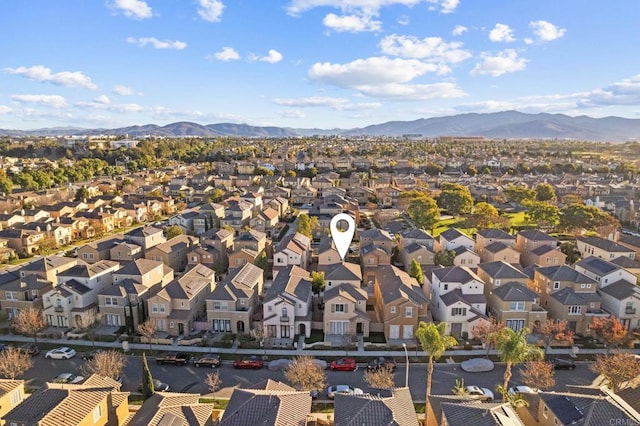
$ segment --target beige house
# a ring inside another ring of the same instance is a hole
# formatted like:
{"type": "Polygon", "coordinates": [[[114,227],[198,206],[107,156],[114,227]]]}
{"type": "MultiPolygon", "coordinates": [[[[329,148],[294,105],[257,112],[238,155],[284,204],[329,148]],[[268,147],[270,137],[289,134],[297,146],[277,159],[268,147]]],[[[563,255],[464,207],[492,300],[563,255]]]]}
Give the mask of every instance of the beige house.
{"type": "Polygon", "coordinates": [[[77,249],[77,258],[82,260],[87,263],[95,263],[102,260],[110,260],[111,250],[114,246],[125,242],[124,238],[120,235],[118,235],[85,244],[77,249]]]}
{"type": "Polygon", "coordinates": [[[263,232],[251,229],[250,231],[240,233],[234,240],[233,245],[235,250],[237,250],[245,248],[253,250],[259,253],[263,251],[266,247],[267,237],[265,233],[263,232]]]}
{"type": "Polygon", "coordinates": [[[166,237],[161,229],[150,226],[145,226],[134,229],[126,233],[124,237],[126,241],[142,247],[143,252],[153,247],[166,242],[166,237]]]}
{"type": "Polygon", "coordinates": [[[317,258],[318,270],[326,266],[341,263],[342,261],[338,252],[334,245],[333,241],[330,237],[326,237],[321,239],[319,246],[317,250],[317,258]]]}
{"type": "Polygon", "coordinates": [[[171,282],[155,294],[149,297],[146,302],[149,319],[155,322],[158,333],[164,332],[173,337],[190,335],[193,329],[193,321],[204,320],[206,316],[206,299],[215,287],[215,272],[203,265],[196,265],[181,276],[171,282]]]}
{"type": "Polygon", "coordinates": [[[170,240],[146,250],[145,259],[160,261],[171,267],[175,271],[179,272],[184,270],[187,264],[187,257],[189,252],[200,245],[199,239],[195,237],[186,235],[178,235],[170,240]]]}
{"type": "Polygon", "coordinates": [[[547,319],[547,311],[542,308],[539,304],[539,298],[538,294],[526,287],[526,285],[519,282],[509,282],[496,288],[487,295],[488,309],[496,320],[505,324],[505,326],[517,331],[526,327],[530,330],[542,323],[547,319]]]}
{"type": "Polygon", "coordinates": [[[241,267],[247,264],[255,264],[260,254],[257,251],[245,248],[244,248],[230,252],[228,256],[229,268],[230,271],[241,267]]]}
{"type": "Polygon", "coordinates": [[[520,253],[514,247],[507,245],[503,242],[495,241],[483,247],[481,251],[480,258],[481,262],[486,263],[486,262],[503,261],[510,264],[519,265],[520,261],[520,253]]]}
{"type": "Polygon", "coordinates": [[[53,283],[57,283],[57,277],[59,273],[79,264],[79,260],[75,258],[71,258],[60,256],[52,255],[32,261],[20,267],[18,272],[20,277],[23,278],[31,275],[35,275],[43,280],[49,281],[53,283]]]}
{"type": "MultiPolygon", "coordinates": [[[[21,403],[25,399],[24,380],[0,379],[0,419],[4,419],[5,415],[21,403]]],[[[7,423],[3,420],[0,420],[0,425],[4,425],[7,423]]]]}
{"type": "Polygon", "coordinates": [[[539,230],[532,229],[519,232],[516,237],[516,248],[521,254],[521,264],[525,267],[533,264],[537,264],[541,266],[560,265],[565,263],[566,256],[557,249],[559,241],[555,238],[539,230]],[[553,250],[559,251],[559,254],[554,252],[553,250]],[[562,255],[564,258],[561,262],[562,255]],[[555,259],[556,263],[552,263],[555,259]]]}
{"type": "Polygon", "coordinates": [[[53,283],[49,281],[43,280],[36,275],[30,275],[22,278],[18,275],[11,272],[7,272],[0,275],[0,304],[3,312],[9,320],[16,317],[20,311],[31,308],[39,310],[43,308],[42,300],[42,296],[53,288],[53,283]]]}
{"type": "Polygon", "coordinates": [[[310,272],[292,264],[278,274],[265,294],[263,305],[263,326],[267,330],[267,334],[270,339],[280,339],[291,343],[296,334],[309,337],[311,332],[312,309],[312,284],[310,272]]]}
{"type": "Polygon", "coordinates": [[[110,249],[110,259],[114,261],[125,262],[134,260],[143,256],[142,248],[138,245],[126,242],[121,242],[123,243],[118,243],[110,249]]]}
{"type": "Polygon", "coordinates": [[[17,229],[11,228],[0,230],[0,238],[1,238],[7,241],[7,246],[13,249],[20,254],[26,256],[31,256],[36,254],[40,248],[39,243],[48,236],[48,231],[39,229],[34,230],[24,229],[17,229]]]}
{"type": "Polygon", "coordinates": [[[490,228],[492,229],[485,229],[479,230],[475,236],[475,242],[474,251],[478,253],[482,258],[484,255],[484,248],[493,243],[500,243],[511,248],[515,248],[516,242],[516,237],[502,230],[490,228]]]}
{"type": "Polygon", "coordinates": [[[307,269],[311,259],[311,239],[297,232],[283,238],[274,250],[273,257],[273,275],[275,279],[278,272],[292,265],[307,269]]]}
{"type": "Polygon", "coordinates": [[[595,236],[581,236],[576,239],[577,248],[580,253],[582,258],[593,256],[601,258],[610,261],[620,257],[627,257],[631,259],[635,259],[636,253],[634,250],[626,246],[619,244],[614,241],[595,236]]]}
{"type": "Polygon", "coordinates": [[[368,245],[361,247],[360,251],[362,266],[364,270],[375,270],[379,267],[383,266],[387,266],[391,264],[391,252],[387,252],[384,248],[376,246],[372,243],[368,244],[368,245]]]}
{"type": "Polygon", "coordinates": [[[392,249],[396,244],[395,238],[385,230],[377,229],[369,229],[371,230],[366,230],[360,233],[360,245],[361,249],[367,245],[372,244],[376,247],[383,248],[387,253],[391,253],[392,249]]]}
{"type": "Polygon", "coordinates": [[[375,310],[378,321],[383,323],[383,331],[387,342],[394,340],[413,340],[415,331],[420,321],[428,320],[428,301],[416,280],[403,271],[391,265],[382,266],[375,270],[374,283],[375,310]]]}
{"type": "Polygon", "coordinates": [[[352,335],[361,334],[365,337],[369,337],[369,331],[370,317],[366,310],[367,298],[367,292],[364,290],[350,284],[344,283],[325,291],[323,296],[323,300],[325,308],[324,313],[324,331],[325,335],[352,335]]]}
{"type": "Polygon", "coordinates": [[[330,289],[345,284],[351,285],[357,288],[360,288],[362,284],[362,274],[360,265],[347,262],[328,265],[318,268],[318,270],[324,273],[326,284],[326,289],[330,289]]]}
{"type": "Polygon", "coordinates": [[[211,331],[216,332],[248,333],[253,325],[252,317],[259,306],[259,296],[262,292],[264,281],[264,270],[252,264],[247,264],[242,267],[231,271],[229,275],[222,281],[216,287],[206,300],[207,321],[211,326],[211,331]]]}

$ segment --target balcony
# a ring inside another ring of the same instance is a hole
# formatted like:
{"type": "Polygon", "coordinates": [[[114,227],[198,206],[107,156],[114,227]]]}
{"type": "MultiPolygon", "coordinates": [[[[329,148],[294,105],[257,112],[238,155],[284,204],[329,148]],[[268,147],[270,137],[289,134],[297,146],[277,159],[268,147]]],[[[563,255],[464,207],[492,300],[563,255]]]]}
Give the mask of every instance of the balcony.
{"type": "Polygon", "coordinates": [[[630,315],[635,315],[636,313],[636,308],[630,307],[626,307],[625,310],[625,314],[630,315]]]}
{"type": "Polygon", "coordinates": [[[55,306],[54,309],[55,312],[64,312],[64,308],[61,306],[55,306]]]}
{"type": "Polygon", "coordinates": [[[280,316],[280,322],[289,322],[290,320],[290,316],[286,315],[288,316],[280,316]]]}

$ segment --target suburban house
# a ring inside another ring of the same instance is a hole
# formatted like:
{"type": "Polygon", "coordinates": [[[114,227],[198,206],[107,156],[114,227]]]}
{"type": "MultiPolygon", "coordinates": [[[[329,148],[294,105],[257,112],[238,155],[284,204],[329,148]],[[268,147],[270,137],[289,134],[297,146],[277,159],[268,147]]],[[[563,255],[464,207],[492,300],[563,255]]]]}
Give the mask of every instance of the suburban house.
{"type": "MultiPolygon", "coordinates": [[[[500,243],[512,248],[515,248],[516,242],[516,237],[502,230],[494,228],[480,229],[475,236],[475,242],[474,251],[478,253],[482,257],[484,254],[484,248],[493,243],[500,243]]],[[[513,263],[512,261],[507,263],[513,263]]]]}
{"type": "Polygon", "coordinates": [[[143,253],[147,250],[162,243],[166,242],[166,237],[161,229],[150,226],[145,226],[134,229],[124,234],[124,239],[128,242],[142,247],[143,253]]]}
{"type": "Polygon", "coordinates": [[[521,254],[521,264],[525,267],[533,264],[537,264],[541,266],[547,266],[564,264],[566,259],[565,255],[557,249],[559,242],[556,238],[550,236],[542,231],[532,229],[519,232],[516,237],[516,248],[521,254]]]}
{"type": "Polygon", "coordinates": [[[347,262],[343,263],[339,263],[323,266],[322,268],[318,267],[318,271],[324,272],[324,275],[326,283],[326,290],[344,284],[348,284],[360,289],[362,282],[362,274],[360,265],[347,262]]]}
{"type": "Polygon", "coordinates": [[[380,267],[373,271],[375,307],[378,322],[383,323],[383,331],[388,343],[391,340],[412,340],[416,329],[420,321],[428,320],[428,301],[416,280],[400,269],[391,265],[380,267]]]}
{"type": "Polygon", "coordinates": [[[454,266],[452,267],[440,267],[432,270],[430,284],[425,284],[429,290],[431,297],[431,310],[434,320],[441,322],[446,322],[446,333],[458,337],[471,335],[473,328],[481,322],[486,321],[486,298],[484,294],[484,282],[468,267],[454,266]]]}
{"type": "Polygon", "coordinates": [[[87,243],[77,249],[77,258],[89,263],[95,263],[102,260],[110,260],[111,253],[111,249],[118,244],[125,242],[124,238],[121,236],[114,236],[103,239],[87,243]]]}
{"type": "Polygon", "coordinates": [[[82,384],[69,384],[47,383],[46,386],[37,390],[3,416],[4,424],[25,426],[30,425],[61,425],[65,424],[85,426],[104,426],[125,424],[129,414],[128,398],[130,392],[120,392],[120,384],[113,380],[106,378],[92,375],[82,384]]]}
{"type": "Polygon", "coordinates": [[[4,419],[5,415],[21,403],[25,399],[24,380],[0,379],[0,419],[4,419]]]}
{"type": "Polygon", "coordinates": [[[547,310],[549,318],[558,321],[566,321],[569,328],[579,335],[588,335],[593,317],[605,317],[610,315],[601,309],[602,297],[596,292],[597,286],[596,281],[584,274],[566,265],[552,266],[537,268],[534,273],[534,278],[529,287],[539,295],[541,305],[547,310]]]}
{"type": "Polygon", "coordinates": [[[325,237],[320,240],[320,243],[316,251],[317,253],[317,264],[319,270],[326,266],[334,264],[341,263],[342,261],[338,252],[334,245],[333,240],[329,237],[325,237]]]}
{"type": "Polygon", "coordinates": [[[385,230],[379,229],[371,229],[360,232],[360,249],[372,243],[376,248],[382,248],[386,253],[391,254],[393,248],[396,244],[395,238],[391,234],[385,230]]]}
{"type": "Polygon", "coordinates": [[[434,264],[435,244],[435,239],[425,231],[417,228],[404,230],[398,234],[398,241],[399,255],[405,267],[405,270],[408,271],[413,260],[422,266],[434,264]]]}
{"type": "Polygon", "coordinates": [[[126,242],[122,242],[120,243],[116,243],[110,250],[109,259],[114,261],[125,262],[134,260],[143,256],[143,252],[142,248],[138,245],[126,242]]]}
{"type": "Polygon", "coordinates": [[[281,240],[279,244],[275,247],[273,255],[273,276],[275,280],[278,273],[292,265],[305,269],[307,268],[311,260],[311,239],[297,232],[288,235],[281,240]]]}
{"type": "Polygon", "coordinates": [[[349,283],[342,283],[325,291],[323,296],[324,310],[324,331],[325,335],[332,335],[349,336],[361,334],[365,337],[369,337],[369,325],[371,320],[369,314],[366,310],[368,295],[366,291],[349,283]]]}
{"type": "Polygon", "coordinates": [[[640,260],[640,236],[624,234],[620,234],[617,243],[633,250],[636,254],[635,258],[640,260]]]}
{"type": "Polygon", "coordinates": [[[360,395],[337,394],[334,401],[334,426],[376,425],[418,426],[419,423],[409,388],[393,388],[391,389],[380,389],[373,392],[360,395]]]}
{"type": "Polygon", "coordinates": [[[514,331],[518,331],[526,327],[532,329],[544,322],[547,318],[547,311],[542,308],[539,303],[539,295],[520,282],[515,282],[511,281],[497,287],[487,295],[488,310],[496,320],[503,323],[514,331]]]}
{"type": "Polygon", "coordinates": [[[147,317],[146,304],[146,299],[174,279],[174,271],[162,262],[145,259],[136,259],[135,261],[124,264],[121,268],[113,273],[112,277],[114,285],[98,293],[98,302],[99,310],[102,316],[102,323],[109,326],[126,326],[130,333],[136,332],[139,324],[145,321],[147,317]]]}
{"type": "Polygon", "coordinates": [[[464,246],[459,246],[452,250],[453,254],[453,262],[454,266],[467,266],[471,268],[475,268],[480,262],[480,257],[478,254],[464,246]]]}
{"type": "Polygon", "coordinates": [[[145,259],[160,261],[171,267],[175,271],[180,272],[184,270],[187,264],[188,253],[200,245],[199,239],[195,237],[186,235],[179,235],[163,243],[148,249],[145,254],[145,259]]]}
{"type": "Polygon", "coordinates": [[[624,280],[634,284],[637,282],[637,277],[633,274],[625,269],[609,261],[594,256],[590,256],[581,260],[574,265],[575,269],[593,279],[598,283],[598,287],[604,287],[620,280],[624,280]]]}
{"type": "Polygon", "coordinates": [[[44,294],[53,288],[54,283],[42,279],[36,275],[30,275],[23,277],[14,272],[3,272],[0,276],[0,305],[8,320],[15,318],[20,311],[31,308],[41,310],[43,307],[42,298],[44,294]]]}
{"type": "Polygon", "coordinates": [[[238,250],[244,248],[250,249],[259,253],[260,253],[265,249],[267,241],[267,235],[263,232],[251,229],[251,230],[244,232],[238,234],[235,238],[233,244],[234,250],[238,250]]]}
{"type": "Polygon", "coordinates": [[[221,227],[226,225],[231,227],[237,231],[239,231],[249,224],[249,220],[251,219],[253,210],[253,205],[246,201],[240,201],[232,199],[230,200],[226,200],[221,204],[225,204],[225,217],[220,220],[220,225],[221,227]]]}
{"type": "Polygon", "coordinates": [[[260,211],[259,211],[255,218],[250,219],[250,225],[251,229],[254,229],[265,233],[270,236],[275,228],[279,221],[279,215],[278,211],[273,208],[269,207],[265,209],[260,211]]]}
{"type": "Polygon", "coordinates": [[[581,236],[577,238],[577,248],[583,258],[594,256],[610,261],[620,257],[627,257],[631,259],[635,259],[636,252],[632,249],[614,241],[595,236],[581,236]]]}
{"type": "Polygon", "coordinates": [[[20,267],[18,272],[20,277],[23,278],[31,275],[35,275],[39,278],[53,283],[57,283],[57,278],[58,274],[80,263],[78,259],[54,255],[34,260],[20,267]]]}
{"type": "Polygon", "coordinates": [[[266,292],[263,302],[263,326],[266,330],[269,338],[274,339],[284,339],[291,341],[296,334],[303,335],[309,338],[311,331],[311,313],[312,285],[310,273],[295,265],[290,265],[280,271],[266,292]]]}
{"type": "Polygon", "coordinates": [[[81,329],[92,323],[97,312],[98,304],[98,294],[113,285],[112,274],[120,268],[120,263],[113,261],[103,260],[96,263],[77,265],[58,274],[57,285],[43,295],[43,313],[48,325],[54,327],[72,327],[81,329]]]}
{"type": "Polygon", "coordinates": [[[437,251],[448,251],[453,250],[459,247],[464,247],[470,250],[474,249],[475,242],[472,238],[455,228],[449,228],[442,232],[438,237],[437,251]]]}
{"type": "Polygon", "coordinates": [[[192,393],[161,392],[156,392],[149,398],[142,405],[135,413],[128,424],[133,425],[160,426],[176,425],[203,426],[213,426],[215,419],[213,415],[213,411],[215,407],[214,403],[200,403],[201,394],[192,393]]]}
{"type": "MultiPolygon", "coordinates": [[[[514,247],[499,241],[494,241],[481,248],[480,259],[482,263],[500,261],[516,265],[520,265],[520,253],[514,247]]],[[[515,244],[515,237],[514,242],[515,244]]]]}
{"type": "Polygon", "coordinates": [[[214,290],[206,299],[206,305],[207,321],[211,326],[210,330],[214,332],[247,333],[253,328],[253,316],[259,306],[259,297],[262,293],[264,281],[264,270],[252,264],[246,264],[240,268],[232,270],[223,281],[219,282],[214,290]]]}
{"type": "Polygon", "coordinates": [[[197,210],[191,209],[193,210],[185,210],[176,214],[169,218],[169,225],[174,226],[178,226],[183,229],[184,233],[190,233],[194,232],[194,220],[199,214],[197,210]]]}
{"type": "Polygon", "coordinates": [[[370,243],[364,246],[361,246],[360,250],[361,264],[364,270],[376,270],[378,267],[392,264],[391,263],[391,251],[387,251],[383,247],[377,246],[373,243],[370,243]]]}
{"type": "Polygon", "coordinates": [[[625,280],[620,280],[600,288],[598,291],[602,299],[602,308],[618,319],[626,329],[630,330],[640,327],[640,287],[625,280]]]}
{"type": "Polygon", "coordinates": [[[31,256],[37,254],[38,250],[40,249],[39,242],[47,238],[48,234],[46,230],[40,229],[33,230],[11,228],[0,230],[0,238],[6,240],[7,246],[13,249],[22,256],[31,256]]]}
{"type": "Polygon", "coordinates": [[[146,300],[148,317],[155,322],[157,331],[164,332],[173,337],[184,336],[189,336],[193,330],[193,322],[206,320],[206,299],[215,288],[215,272],[203,265],[195,265],[146,300]]]}

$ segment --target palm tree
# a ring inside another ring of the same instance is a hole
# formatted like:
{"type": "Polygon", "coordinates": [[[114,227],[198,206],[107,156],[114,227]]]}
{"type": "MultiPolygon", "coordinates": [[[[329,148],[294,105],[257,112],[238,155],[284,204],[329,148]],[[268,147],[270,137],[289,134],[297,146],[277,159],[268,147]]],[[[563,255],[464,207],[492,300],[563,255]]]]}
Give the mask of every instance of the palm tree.
{"type": "MultiPolygon", "coordinates": [[[[529,328],[524,328],[517,332],[510,328],[506,327],[500,331],[496,346],[497,350],[501,361],[506,363],[506,369],[504,374],[503,389],[508,389],[508,383],[512,376],[512,365],[535,359],[540,359],[544,356],[542,350],[536,346],[532,345],[527,342],[527,337],[530,333],[529,328]]],[[[506,401],[506,392],[503,396],[503,402],[506,401]]]]}
{"type": "Polygon", "coordinates": [[[448,349],[458,343],[454,337],[445,335],[446,323],[442,322],[440,324],[420,322],[419,326],[415,334],[419,340],[422,348],[428,355],[427,385],[426,386],[425,413],[428,419],[429,396],[431,391],[433,368],[433,359],[439,359],[444,353],[448,349]]]}
{"type": "Polygon", "coordinates": [[[526,399],[521,393],[509,394],[507,390],[501,385],[497,385],[496,389],[503,397],[503,401],[507,402],[515,408],[524,407],[529,407],[529,403],[526,399]]]}

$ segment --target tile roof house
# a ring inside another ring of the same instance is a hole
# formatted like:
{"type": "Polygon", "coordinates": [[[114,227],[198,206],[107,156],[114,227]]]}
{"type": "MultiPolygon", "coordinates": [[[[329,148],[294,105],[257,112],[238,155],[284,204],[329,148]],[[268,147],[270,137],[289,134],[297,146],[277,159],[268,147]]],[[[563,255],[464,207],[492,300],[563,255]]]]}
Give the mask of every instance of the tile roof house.
{"type": "Polygon", "coordinates": [[[0,304],[2,310],[9,320],[15,318],[21,310],[32,308],[40,310],[43,308],[42,296],[53,288],[54,283],[40,278],[36,275],[29,275],[21,278],[19,275],[13,272],[5,272],[0,275],[0,304]]]}
{"type": "Polygon", "coordinates": [[[510,247],[515,248],[516,241],[516,237],[502,230],[491,228],[489,229],[485,229],[479,230],[475,237],[475,243],[474,250],[481,256],[483,256],[483,249],[493,243],[500,243],[510,247]]]}
{"type": "MultiPolygon", "coordinates": [[[[537,263],[540,265],[547,266],[552,263],[540,263],[539,259],[543,254],[547,253],[551,250],[555,250],[559,244],[559,240],[541,231],[532,229],[519,232],[516,237],[516,248],[521,254],[521,263],[524,267],[537,263]]],[[[564,264],[564,258],[561,263],[559,260],[556,264],[564,264]]]]}
{"type": "Polygon", "coordinates": [[[481,262],[491,262],[500,260],[511,264],[518,265],[520,264],[520,253],[513,247],[499,241],[494,241],[482,247],[480,255],[481,262]]]}
{"type": "Polygon", "coordinates": [[[365,425],[388,426],[418,426],[419,424],[409,389],[404,387],[387,390],[381,390],[375,393],[366,393],[362,395],[351,395],[337,394],[334,401],[334,426],[356,426],[365,425]]]}
{"type": "Polygon", "coordinates": [[[438,237],[437,251],[449,250],[453,250],[461,246],[462,246],[470,250],[474,249],[475,242],[472,238],[455,228],[449,228],[443,231],[438,237]]]}
{"type": "Polygon", "coordinates": [[[157,392],[147,399],[130,420],[128,424],[133,425],[160,426],[214,426],[213,412],[215,405],[212,403],[203,403],[199,402],[201,395],[193,393],[157,392]]]}
{"type": "Polygon", "coordinates": [[[472,270],[467,267],[454,266],[436,268],[432,270],[430,284],[425,283],[431,294],[431,310],[434,320],[446,323],[446,333],[459,337],[463,334],[470,335],[474,327],[480,323],[487,321],[486,312],[487,301],[484,292],[484,283],[472,270]]]}
{"type": "Polygon", "coordinates": [[[274,385],[267,389],[235,389],[231,397],[220,422],[220,426],[305,426],[307,422],[307,416],[311,411],[311,397],[308,391],[299,391],[281,383],[278,389],[273,389],[274,385]]]}
{"type": "Polygon", "coordinates": [[[368,295],[366,291],[349,283],[343,283],[325,291],[322,299],[325,307],[324,312],[324,331],[325,335],[333,335],[348,336],[361,334],[365,337],[369,337],[369,326],[371,318],[366,309],[368,295]]]}
{"type": "Polygon", "coordinates": [[[0,379],[0,419],[3,419],[5,415],[23,401],[25,397],[24,386],[24,380],[0,379]]]}
{"type": "Polygon", "coordinates": [[[602,299],[601,307],[617,318],[627,330],[640,328],[640,287],[625,280],[620,280],[600,288],[598,291],[602,299]]]}
{"type": "Polygon", "coordinates": [[[634,250],[618,243],[614,241],[595,236],[581,236],[576,239],[577,244],[577,248],[583,258],[594,256],[611,261],[612,260],[622,256],[634,259],[636,254],[634,250]]]}
{"type": "Polygon", "coordinates": [[[264,282],[264,270],[252,264],[246,264],[240,268],[232,270],[223,281],[219,282],[216,287],[206,299],[207,322],[211,325],[211,331],[218,332],[245,333],[252,329],[254,313],[259,306],[259,295],[261,295],[264,282]]]}
{"type": "Polygon", "coordinates": [[[184,270],[187,264],[187,257],[189,252],[200,245],[199,239],[195,237],[186,235],[179,235],[163,243],[153,247],[146,251],[145,256],[146,259],[161,261],[170,267],[175,271],[180,272],[184,270]]]}
{"type": "Polygon", "coordinates": [[[77,258],[89,263],[94,263],[103,260],[110,260],[111,252],[111,248],[126,241],[123,237],[118,235],[87,243],[81,246],[77,250],[77,258]]]}
{"type": "Polygon", "coordinates": [[[308,268],[311,258],[311,239],[297,232],[284,237],[274,249],[273,258],[273,273],[274,279],[280,271],[285,269],[292,265],[298,266],[304,269],[308,268]]]}
{"type": "Polygon", "coordinates": [[[343,284],[349,284],[357,288],[360,288],[362,284],[362,274],[360,265],[348,262],[338,263],[317,268],[319,271],[324,272],[324,276],[326,281],[326,290],[343,284]]]}
{"type": "Polygon", "coordinates": [[[311,330],[311,315],[312,285],[310,273],[295,265],[291,265],[280,271],[265,294],[263,305],[263,325],[267,331],[269,338],[292,340],[295,334],[310,336],[311,330]]]}

